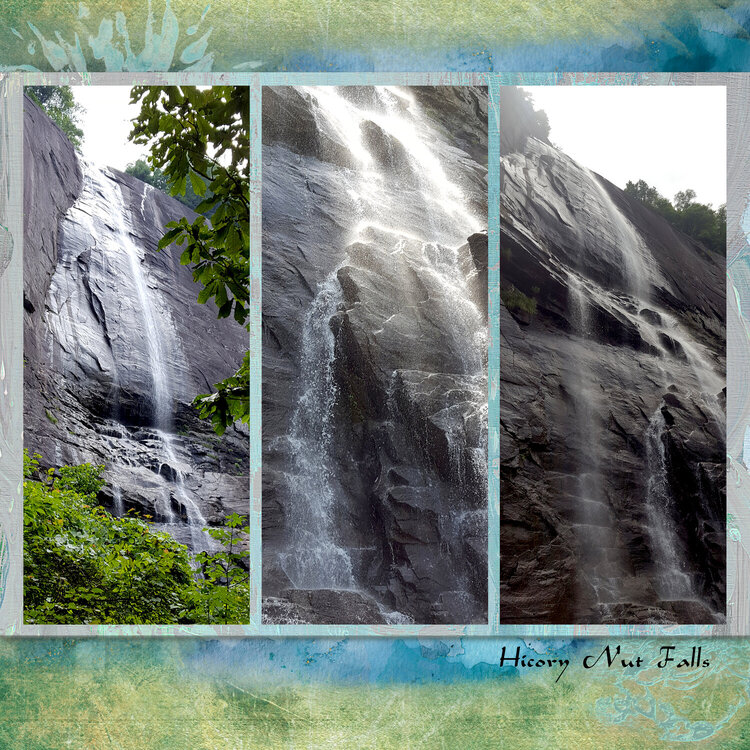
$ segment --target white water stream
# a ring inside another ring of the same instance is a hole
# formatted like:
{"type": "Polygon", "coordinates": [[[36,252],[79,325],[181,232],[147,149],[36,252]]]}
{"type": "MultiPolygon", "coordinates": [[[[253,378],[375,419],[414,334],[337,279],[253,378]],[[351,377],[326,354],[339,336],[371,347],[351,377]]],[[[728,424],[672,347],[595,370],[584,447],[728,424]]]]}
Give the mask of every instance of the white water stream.
{"type": "MultiPolygon", "coordinates": [[[[350,242],[372,243],[407,263],[427,290],[435,290],[435,298],[452,300],[449,308],[439,311],[462,359],[462,374],[475,388],[475,409],[486,409],[485,349],[487,333],[484,317],[467,295],[468,280],[460,266],[458,249],[470,235],[486,226],[472,211],[459,186],[449,179],[435,151],[435,135],[409,90],[384,87],[374,88],[371,99],[359,100],[334,87],[305,88],[312,98],[318,129],[346,146],[357,166],[341,176],[342,188],[353,202],[350,242]],[[400,173],[383,169],[363,138],[363,125],[369,120],[408,155],[407,167],[400,173]],[[404,185],[413,185],[413,194],[404,202],[404,185]]],[[[285,510],[290,540],[288,553],[280,557],[283,569],[296,588],[366,590],[367,585],[357,579],[357,550],[347,548],[341,541],[338,529],[346,502],[343,489],[335,474],[331,449],[336,440],[335,410],[339,393],[334,379],[336,344],[329,322],[344,301],[337,271],[350,260],[346,256],[319,286],[303,322],[300,396],[288,441],[292,464],[287,478],[293,499],[285,510]]],[[[445,415],[450,456],[457,478],[467,476],[466,453],[479,465],[475,472],[486,477],[487,463],[486,428],[482,430],[483,445],[468,446],[462,425],[473,405],[446,405],[445,415]]],[[[380,607],[386,623],[409,621],[403,614],[380,607]]],[[[477,523],[474,515],[465,523],[477,523]]]]}
{"type": "MultiPolygon", "coordinates": [[[[185,478],[190,471],[189,463],[179,457],[173,433],[174,397],[171,384],[175,375],[171,363],[177,354],[174,329],[166,303],[161,301],[158,283],[150,279],[144,249],[136,243],[133,226],[128,221],[130,209],[126,205],[121,186],[112,174],[82,160],[83,180],[80,196],[69,212],[75,212],[76,224],[85,227],[92,250],[101,254],[100,262],[112,271],[112,283],[123,285],[122,298],[136,301],[134,310],[122,304],[120,311],[122,319],[117,327],[127,339],[114,342],[110,365],[115,386],[112,396],[117,399],[117,385],[121,380],[121,374],[130,371],[130,378],[137,358],[127,356],[145,346],[152,407],[153,435],[151,443],[156,451],[159,472],[167,483],[161,495],[155,499],[155,508],[161,517],[154,527],[171,533],[196,551],[215,548],[213,540],[202,531],[207,521],[185,487],[185,478]],[[188,538],[183,531],[185,524],[181,517],[188,523],[188,538]],[[160,471],[166,463],[172,471],[160,471]]],[[[57,335],[60,341],[75,341],[86,333],[87,327],[59,313],[51,321],[51,325],[66,328],[57,335]]],[[[122,487],[113,486],[114,512],[120,516],[125,512],[122,487]]],[[[152,187],[145,184],[139,211],[143,217],[152,187]]],[[[111,410],[116,419],[120,413],[116,401],[111,410]]],[[[56,275],[53,284],[67,282],[56,275]]],[[[73,248],[70,252],[80,252],[81,248],[73,248]]],[[[123,434],[129,429],[122,426],[123,434]]]]}
{"type": "MultiPolygon", "coordinates": [[[[712,367],[710,357],[677,319],[652,301],[654,285],[666,286],[658,265],[635,228],[615,204],[594,174],[584,170],[590,181],[592,200],[596,201],[616,241],[624,272],[625,295],[601,287],[591,279],[568,273],[568,300],[573,328],[581,339],[596,341],[596,332],[592,330],[589,309],[592,304],[635,326],[643,340],[656,350],[657,371],[661,373],[660,387],[663,394],[679,372],[682,379],[690,377],[707,413],[721,426],[724,413],[717,396],[723,386],[721,377],[712,367]],[[684,355],[683,361],[667,345],[670,338],[684,355]]],[[[611,571],[603,579],[595,565],[581,572],[596,590],[602,614],[607,617],[610,604],[618,601],[618,578],[625,575],[616,549],[615,518],[603,492],[599,449],[603,428],[594,421],[596,389],[594,373],[580,372],[569,386],[575,400],[578,423],[576,427],[584,446],[580,456],[579,478],[581,503],[579,536],[587,557],[611,571]]],[[[664,600],[692,600],[697,598],[693,577],[687,571],[686,551],[679,525],[675,500],[670,483],[665,441],[668,428],[661,411],[663,401],[653,413],[645,430],[646,462],[645,502],[654,572],[652,577],[659,596],[664,600]]]]}

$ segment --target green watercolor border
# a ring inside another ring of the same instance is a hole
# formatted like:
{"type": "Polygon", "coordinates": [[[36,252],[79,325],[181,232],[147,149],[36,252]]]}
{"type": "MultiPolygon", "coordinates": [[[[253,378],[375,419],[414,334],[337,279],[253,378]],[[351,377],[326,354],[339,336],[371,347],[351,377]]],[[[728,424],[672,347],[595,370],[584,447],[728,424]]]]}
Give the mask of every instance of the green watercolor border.
{"type": "Polygon", "coordinates": [[[394,0],[388,2],[344,0],[334,3],[317,0],[256,0],[251,3],[238,0],[98,0],[4,0],[0,13],[0,68],[43,71],[84,70],[113,71],[222,70],[230,72],[291,71],[391,71],[468,70],[480,72],[524,70],[748,70],[748,4],[746,0],[639,0],[603,6],[598,0],[551,0],[542,3],[530,0],[499,3],[495,0],[476,0],[469,5],[458,0],[394,0]]]}

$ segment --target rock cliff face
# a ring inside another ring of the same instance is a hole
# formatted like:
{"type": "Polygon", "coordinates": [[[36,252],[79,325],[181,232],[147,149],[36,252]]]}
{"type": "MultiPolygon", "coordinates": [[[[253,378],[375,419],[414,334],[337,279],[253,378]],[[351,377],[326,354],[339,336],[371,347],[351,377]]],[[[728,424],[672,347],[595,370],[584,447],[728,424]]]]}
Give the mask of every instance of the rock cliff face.
{"type": "Polygon", "coordinates": [[[216,316],[216,309],[196,303],[198,289],[188,268],[179,264],[179,248],[155,249],[167,222],[191,213],[181,203],[123,173],[82,162],[62,133],[34,103],[25,100],[24,362],[25,366],[24,432],[26,448],[40,453],[46,466],[83,462],[104,463],[107,485],[100,500],[118,515],[132,508],[151,515],[177,538],[195,548],[208,542],[195,527],[205,522],[218,524],[228,512],[249,513],[247,432],[233,430],[219,440],[189,405],[193,398],[236,370],[248,345],[244,329],[216,316]]]}
{"type": "MultiPolygon", "coordinates": [[[[672,228],[665,220],[542,140],[517,135],[507,141],[502,160],[501,227],[501,549],[501,619],[503,623],[665,622],[710,623],[723,621],[725,605],[725,275],[724,260],[672,228]]],[[[511,103],[503,115],[515,123],[511,103]]]]}
{"type": "Polygon", "coordinates": [[[265,622],[368,623],[388,622],[449,623],[487,622],[486,351],[487,271],[486,200],[487,90],[446,87],[400,89],[363,87],[302,89],[286,87],[263,89],[263,589],[265,622]]]}

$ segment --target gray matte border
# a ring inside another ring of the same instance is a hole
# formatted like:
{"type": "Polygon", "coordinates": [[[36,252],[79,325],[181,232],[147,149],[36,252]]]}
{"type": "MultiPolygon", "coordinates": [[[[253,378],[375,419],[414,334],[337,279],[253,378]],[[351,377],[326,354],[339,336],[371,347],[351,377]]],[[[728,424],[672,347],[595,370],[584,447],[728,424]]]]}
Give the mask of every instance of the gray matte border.
{"type": "Polygon", "coordinates": [[[745,130],[750,120],[750,76],[743,74],[407,74],[280,74],[58,74],[11,73],[0,78],[0,337],[0,526],[7,536],[9,555],[5,591],[0,586],[0,633],[30,636],[172,635],[239,636],[347,636],[351,635],[430,636],[496,635],[538,637],[656,635],[750,635],[750,599],[745,595],[750,559],[741,537],[750,538],[750,474],[742,462],[745,426],[750,426],[750,387],[744,373],[750,362],[750,321],[742,316],[742,305],[750,304],[750,248],[744,231],[749,231],[750,145],[745,130]],[[260,114],[262,85],[327,85],[490,85],[490,165],[489,181],[490,297],[500,298],[497,262],[499,247],[499,150],[497,89],[501,85],[718,85],[727,86],[728,168],[727,413],[728,493],[727,624],[718,626],[499,625],[498,581],[499,577],[499,447],[496,440],[498,411],[499,346],[490,329],[490,384],[489,621],[487,626],[367,626],[261,625],[261,555],[260,326],[261,304],[261,147],[260,114]],[[250,436],[251,607],[247,626],[27,626],[22,624],[22,401],[23,397],[22,264],[21,248],[23,235],[22,86],[31,84],[143,85],[249,85],[251,92],[251,366],[252,390],[250,436]],[[8,267],[3,270],[8,247],[13,251],[8,267]]]}
{"type": "MultiPolygon", "coordinates": [[[[201,625],[23,625],[22,617],[22,507],[17,502],[9,518],[13,579],[5,604],[0,610],[0,631],[26,636],[177,635],[195,636],[292,635],[431,635],[435,636],[490,635],[490,625],[326,626],[278,626],[261,624],[262,541],[261,534],[261,314],[261,189],[262,142],[260,109],[262,85],[487,85],[487,76],[482,74],[378,74],[269,76],[257,74],[37,74],[11,74],[6,81],[12,100],[9,110],[9,128],[19,137],[15,152],[19,158],[19,165],[9,171],[15,199],[8,214],[22,218],[23,181],[22,144],[23,113],[22,86],[37,84],[62,85],[175,85],[247,85],[250,89],[251,124],[250,185],[251,201],[250,234],[251,311],[249,343],[251,354],[250,479],[249,493],[251,568],[251,593],[248,625],[215,626],[201,625]]],[[[17,248],[12,259],[18,277],[15,281],[18,299],[5,309],[5,298],[0,299],[0,317],[8,322],[15,343],[21,349],[23,344],[21,291],[22,287],[22,255],[17,249],[22,243],[22,228],[16,228],[17,248]]],[[[9,431],[9,438],[16,452],[0,457],[0,477],[5,470],[15,486],[22,487],[21,460],[23,441],[20,431],[9,431]]],[[[498,506],[496,500],[490,507],[489,559],[498,561],[498,506]]],[[[13,367],[14,409],[22,419],[23,380],[21,357],[13,367]]],[[[498,605],[495,585],[490,587],[489,606],[490,618],[497,621],[498,605]]],[[[490,476],[488,496],[497,498],[497,481],[490,476]]],[[[494,127],[495,154],[499,152],[499,133],[494,127]]],[[[490,562],[490,581],[497,581],[497,575],[490,562]]],[[[500,184],[496,173],[489,181],[491,186],[500,184]]],[[[499,159],[488,159],[499,172],[499,159]]],[[[499,204],[490,194],[490,205],[499,204]]],[[[496,233],[495,255],[499,258],[496,233]]]]}

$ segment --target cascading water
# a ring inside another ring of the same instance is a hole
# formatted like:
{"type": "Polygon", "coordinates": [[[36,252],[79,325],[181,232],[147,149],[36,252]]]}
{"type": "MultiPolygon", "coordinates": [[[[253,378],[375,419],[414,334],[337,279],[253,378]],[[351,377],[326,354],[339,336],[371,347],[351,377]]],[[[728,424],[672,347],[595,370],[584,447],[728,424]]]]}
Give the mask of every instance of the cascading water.
{"type": "MultiPolygon", "coordinates": [[[[109,429],[110,437],[118,443],[135,441],[128,427],[119,424],[118,390],[122,381],[145,376],[150,382],[150,406],[153,429],[149,441],[158,454],[156,470],[167,482],[154,504],[159,516],[154,526],[181,538],[183,524],[175,510],[187,520],[189,539],[180,538],[195,551],[214,548],[213,540],[201,530],[207,521],[184,486],[185,473],[177,454],[173,434],[173,398],[171,384],[173,373],[169,360],[174,360],[173,330],[166,307],[160,302],[156,283],[151,289],[143,258],[143,250],[135,243],[133,231],[126,222],[128,214],[122,189],[113,174],[82,161],[83,181],[80,195],[68,214],[75,214],[75,225],[85,227],[88,246],[102,256],[102,263],[129,288],[136,305],[132,308],[123,306],[119,308],[120,321],[109,321],[110,326],[122,333],[110,342],[108,369],[112,372],[113,425],[109,429]],[[133,372],[133,352],[145,347],[146,373],[133,372]],[[171,471],[161,471],[166,464],[171,471]]],[[[77,254],[86,249],[77,246],[69,247],[64,240],[60,251],[70,253],[70,258],[61,257],[63,272],[55,275],[51,285],[52,299],[75,293],[70,269],[77,254]],[[64,293],[60,286],[70,291],[64,293]]],[[[87,329],[70,316],[65,305],[50,321],[50,327],[57,330],[60,340],[77,342],[80,331],[87,329]]],[[[119,516],[125,512],[121,487],[114,485],[113,490],[113,510],[119,516]]],[[[144,218],[151,188],[145,184],[139,211],[144,218]]],[[[61,226],[63,241],[67,232],[67,216],[61,226]]]]}
{"type": "Polygon", "coordinates": [[[329,323],[341,300],[341,291],[334,273],[322,285],[305,318],[303,337],[302,363],[303,381],[299,402],[288,441],[293,454],[294,468],[289,477],[290,486],[304,500],[289,507],[288,514],[295,536],[294,548],[282,557],[282,564],[292,583],[298,588],[320,588],[347,589],[355,588],[350,553],[337,542],[335,523],[336,487],[329,451],[333,438],[333,415],[337,394],[333,373],[335,342],[329,323]]]}
{"type": "MultiPolygon", "coordinates": [[[[174,483],[180,512],[184,514],[188,522],[191,548],[194,552],[215,550],[217,546],[212,538],[203,530],[207,522],[199,507],[190,496],[184,486],[184,472],[175,451],[173,436],[169,433],[158,429],[157,433],[164,449],[164,454],[174,474],[174,483]]],[[[166,526],[167,530],[174,527],[177,522],[170,500],[170,507],[168,511],[166,526]]]]}
{"type": "Polygon", "coordinates": [[[125,514],[125,510],[122,496],[122,492],[121,487],[117,486],[113,488],[114,504],[114,512],[116,516],[121,517],[125,514]]]}
{"type": "Polygon", "coordinates": [[[686,552],[680,542],[680,537],[676,522],[675,502],[670,486],[665,443],[666,423],[660,405],[650,419],[646,437],[646,449],[648,473],[647,492],[647,510],[653,543],[652,549],[657,569],[655,583],[662,600],[683,600],[696,598],[691,576],[687,572],[686,552]]]}
{"type": "MultiPolygon", "coordinates": [[[[285,505],[287,540],[279,561],[294,589],[354,590],[374,599],[384,622],[409,622],[411,617],[385,604],[369,577],[373,564],[363,562],[377,552],[377,539],[358,547],[345,540],[340,528],[347,524],[348,490],[338,475],[341,457],[338,416],[345,407],[336,378],[338,348],[332,320],[346,308],[339,273],[358,266],[362,246],[371,247],[405,267],[414,278],[414,288],[404,288],[405,307],[396,307],[370,335],[376,340],[394,320],[409,315],[410,306],[431,305],[450,349],[457,353],[456,377],[469,397],[445,394],[443,407],[435,412],[432,420],[445,435],[451,480],[459,487],[453,511],[441,511],[439,522],[442,533],[462,539],[464,527],[486,524],[486,510],[460,511],[460,486],[470,479],[483,482],[486,499],[487,446],[486,413],[486,320],[467,292],[470,279],[457,249],[484,226],[469,207],[458,184],[449,179],[434,148],[435,134],[407,89],[375,88],[363,97],[334,87],[306,88],[318,131],[345,146],[355,166],[340,175],[341,189],[352,203],[349,246],[337,266],[320,284],[304,318],[301,342],[299,395],[289,435],[276,438],[276,445],[283,441],[290,456],[285,480],[290,499],[285,505]]],[[[409,379],[423,374],[395,369],[391,374],[386,421],[392,430],[397,424],[396,389],[404,400],[409,398],[409,379]]],[[[455,575],[455,590],[470,588],[465,572],[455,575]]]]}
{"type": "MultiPolygon", "coordinates": [[[[580,371],[580,351],[571,348],[570,376],[566,380],[566,386],[572,396],[575,413],[572,435],[577,436],[577,480],[578,504],[575,525],[582,562],[579,569],[579,576],[586,585],[593,588],[598,618],[603,622],[612,621],[611,605],[618,601],[623,568],[616,532],[616,523],[611,506],[605,494],[600,453],[602,427],[595,418],[599,390],[594,373],[580,371]]],[[[568,301],[574,333],[589,345],[594,338],[587,290],[578,276],[570,274],[568,278],[568,301]]]]}
{"type": "Polygon", "coordinates": [[[600,201],[603,216],[608,218],[613,231],[612,235],[615,239],[617,249],[621,256],[624,270],[626,291],[636,300],[648,300],[651,290],[651,286],[659,277],[658,270],[646,246],[635,228],[622,213],[596,175],[585,169],[593,189],[593,193],[600,201]]]}
{"type": "MultiPolygon", "coordinates": [[[[577,335],[585,341],[596,342],[596,334],[591,328],[589,310],[592,303],[614,315],[627,319],[656,353],[662,392],[666,392],[677,367],[683,371],[685,366],[664,342],[669,341],[682,353],[704,405],[719,425],[724,414],[716,396],[721,388],[721,380],[708,363],[707,356],[675,317],[651,301],[654,285],[666,285],[656,262],[636,229],[622,213],[595,175],[585,169],[603,217],[607,221],[622,259],[624,294],[600,287],[593,279],[587,277],[585,287],[574,273],[568,276],[568,302],[572,323],[577,335]]],[[[578,419],[576,430],[582,445],[579,460],[579,491],[581,504],[579,538],[587,564],[583,574],[596,591],[599,613],[605,623],[610,614],[609,604],[618,601],[619,580],[626,576],[621,557],[617,552],[616,529],[617,520],[601,491],[601,471],[597,457],[600,438],[592,421],[594,388],[585,383],[596,376],[592,373],[576,373],[570,388],[575,400],[578,419]],[[609,571],[603,579],[598,568],[600,564],[609,571]]],[[[677,511],[669,473],[664,440],[667,428],[659,405],[649,420],[644,437],[646,449],[646,505],[655,585],[662,600],[696,600],[693,578],[687,571],[686,550],[680,540],[676,517],[677,511]]]]}
{"type": "MultiPolygon", "coordinates": [[[[121,190],[113,195],[115,209],[113,213],[123,248],[127,254],[133,281],[141,306],[146,332],[146,341],[153,385],[154,415],[157,436],[162,448],[164,459],[173,469],[177,502],[189,525],[191,546],[194,551],[215,549],[212,538],[202,531],[207,522],[195,502],[189,496],[184,486],[184,477],[175,452],[171,431],[173,427],[172,409],[173,401],[170,385],[171,372],[163,348],[163,342],[170,340],[165,334],[162,321],[164,315],[159,315],[151,293],[147,285],[141,257],[138,249],[132,240],[124,225],[125,208],[121,190]]],[[[171,494],[168,490],[163,505],[167,530],[176,523],[171,494]]],[[[140,209],[142,216],[150,188],[145,182],[140,209]]]]}

